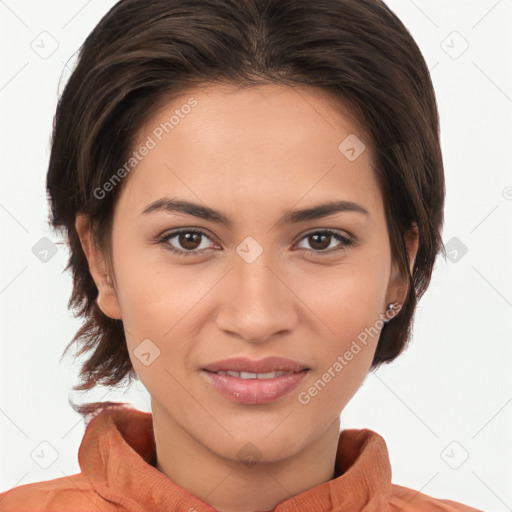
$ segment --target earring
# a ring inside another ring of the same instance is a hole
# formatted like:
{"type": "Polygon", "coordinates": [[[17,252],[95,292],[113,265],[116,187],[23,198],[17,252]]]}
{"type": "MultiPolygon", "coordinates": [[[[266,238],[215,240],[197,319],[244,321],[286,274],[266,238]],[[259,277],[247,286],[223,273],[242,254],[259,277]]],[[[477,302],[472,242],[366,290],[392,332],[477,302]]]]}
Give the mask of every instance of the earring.
{"type": "Polygon", "coordinates": [[[385,315],[388,318],[384,319],[384,323],[386,324],[393,318],[397,315],[400,310],[402,306],[400,302],[399,301],[395,301],[395,302],[388,304],[387,309],[385,315]]]}

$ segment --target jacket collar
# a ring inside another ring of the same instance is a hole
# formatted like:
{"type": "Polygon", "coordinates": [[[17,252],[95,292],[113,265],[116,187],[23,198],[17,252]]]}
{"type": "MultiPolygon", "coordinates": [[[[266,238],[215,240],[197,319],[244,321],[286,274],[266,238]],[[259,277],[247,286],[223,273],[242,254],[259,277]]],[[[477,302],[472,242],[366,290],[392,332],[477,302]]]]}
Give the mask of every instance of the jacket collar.
{"type": "MultiPolygon", "coordinates": [[[[117,406],[102,411],[88,423],[78,454],[79,463],[83,474],[88,477],[96,491],[105,499],[131,506],[135,509],[146,510],[150,507],[155,510],[180,511],[215,512],[214,508],[174,483],[156,468],[156,449],[151,413],[124,406],[117,406]]],[[[318,512],[354,512],[370,505],[370,510],[384,510],[391,490],[391,470],[388,452],[384,439],[374,431],[367,429],[346,429],[340,432],[335,465],[335,478],[283,501],[276,506],[272,512],[295,512],[306,509],[318,512]]]]}

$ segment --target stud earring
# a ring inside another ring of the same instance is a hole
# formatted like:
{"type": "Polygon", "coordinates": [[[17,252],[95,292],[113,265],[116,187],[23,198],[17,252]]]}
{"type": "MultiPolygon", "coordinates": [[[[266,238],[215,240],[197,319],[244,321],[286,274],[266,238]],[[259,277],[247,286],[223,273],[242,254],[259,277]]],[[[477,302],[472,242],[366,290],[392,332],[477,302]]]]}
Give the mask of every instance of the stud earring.
{"type": "Polygon", "coordinates": [[[395,301],[395,302],[388,304],[387,309],[385,315],[387,318],[383,320],[385,324],[387,323],[398,314],[402,306],[402,305],[399,301],[395,301]]]}

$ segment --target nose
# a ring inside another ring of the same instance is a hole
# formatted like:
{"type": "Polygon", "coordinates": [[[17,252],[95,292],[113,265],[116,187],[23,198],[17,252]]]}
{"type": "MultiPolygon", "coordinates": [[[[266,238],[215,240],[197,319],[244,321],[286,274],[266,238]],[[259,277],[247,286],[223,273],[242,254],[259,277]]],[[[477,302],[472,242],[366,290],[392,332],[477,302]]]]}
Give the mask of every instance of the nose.
{"type": "Polygon", "coordinates": [[[274,338],[278,335],[284,335],[293,331],[298,323],[298,300],[293,291],[293,283],[283,270],[273,262],[271,256],[264,251],[256,260],[249,263],[237,255],[234,258],[234,264],[232,269],[225,278],[224,286],[219,290],[221,297],[216,319],[217,327],[221,330],[251,343],[264,342],[274,338]]]}

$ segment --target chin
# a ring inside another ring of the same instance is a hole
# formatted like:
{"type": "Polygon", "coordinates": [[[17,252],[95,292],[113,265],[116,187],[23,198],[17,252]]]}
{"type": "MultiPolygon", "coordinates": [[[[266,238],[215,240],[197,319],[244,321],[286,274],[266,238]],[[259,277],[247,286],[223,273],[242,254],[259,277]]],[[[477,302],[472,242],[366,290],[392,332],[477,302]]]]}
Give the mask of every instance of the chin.
{"type": "Polygon", "coordinates": [[[278,462],[294,455],[301,451],[308,442],[307,437],[301,437],[301,433],[295,430],[292,432],[288,429],[282,428],[276,425],[272,426],[272,428],[268,423],[265,428],[246,428],[239,430],[227,427],[227,429],[233,437],[228,439],[225,435],[220,445],[216,444],[219,455],[237,462],[245,462],[249,467],[256,463],[273,463],[278,462]]]}

